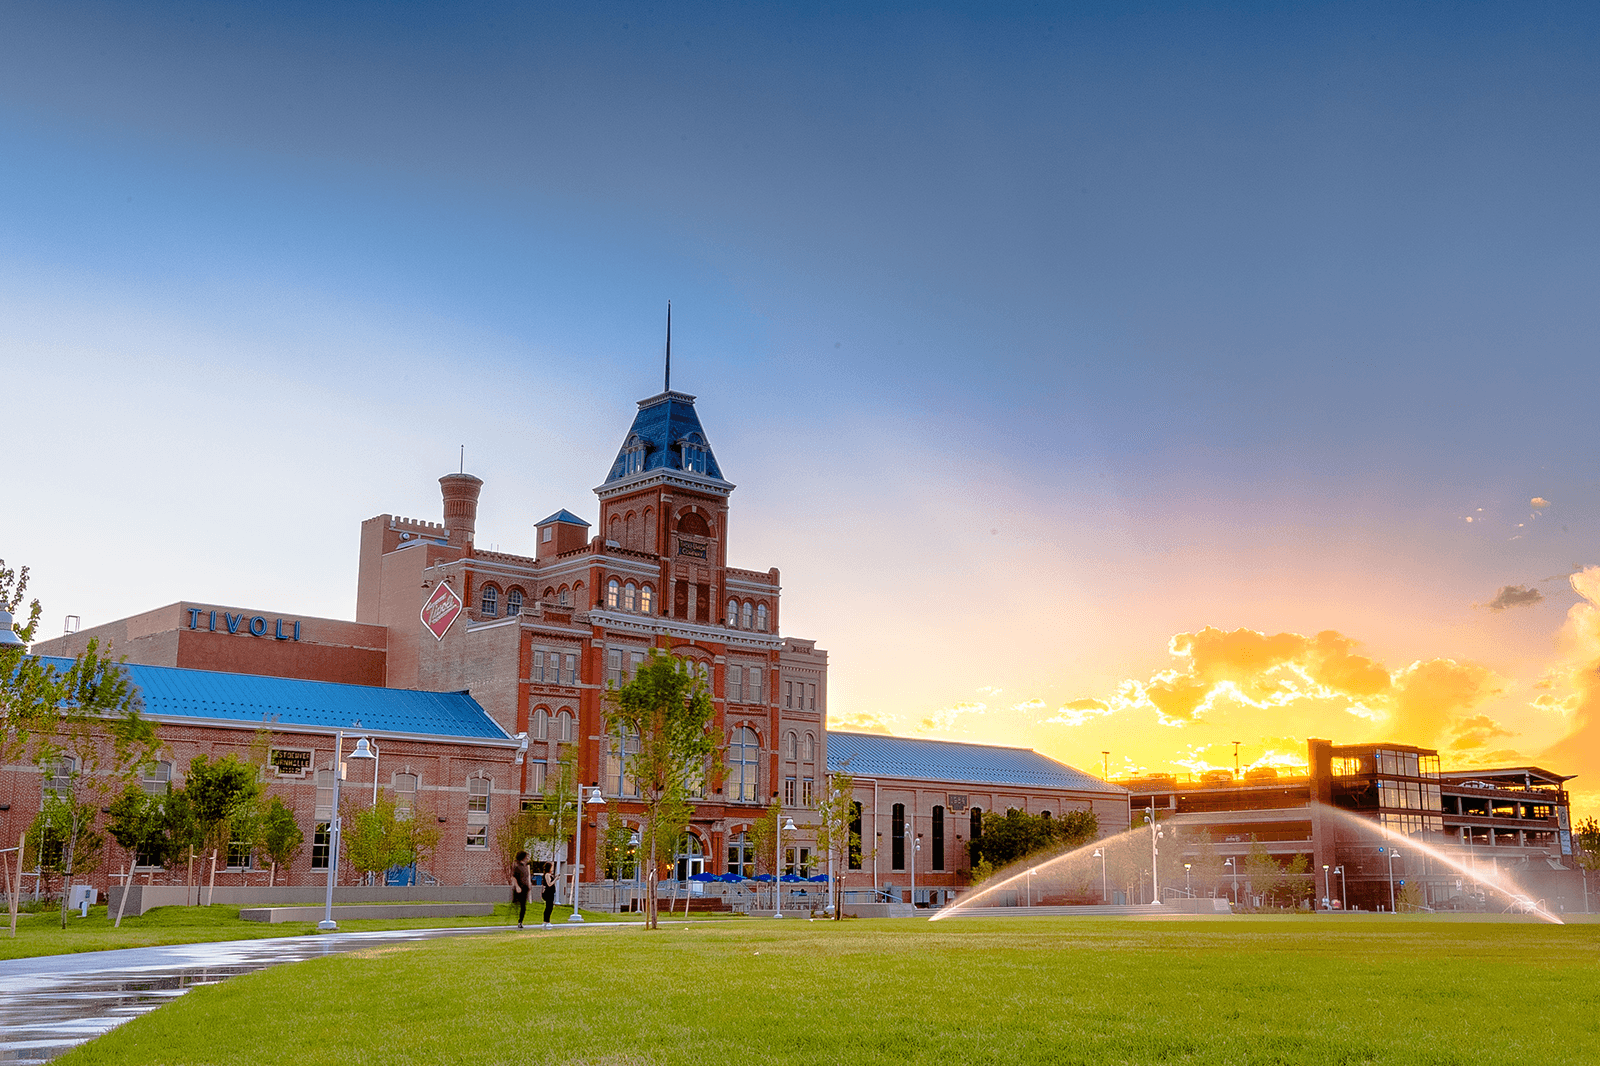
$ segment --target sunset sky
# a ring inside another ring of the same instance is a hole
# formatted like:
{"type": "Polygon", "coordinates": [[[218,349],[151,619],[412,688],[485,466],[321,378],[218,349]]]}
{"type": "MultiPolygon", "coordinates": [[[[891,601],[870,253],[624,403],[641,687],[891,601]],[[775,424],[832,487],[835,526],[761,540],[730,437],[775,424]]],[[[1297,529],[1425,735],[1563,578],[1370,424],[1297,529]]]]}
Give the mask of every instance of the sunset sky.
{"type": "Polygon", "coordinates": [[[1600,814],[1600,198],[1600,11],[1593,4],[1181,3],[1066,5],[295,4],[10,2],[0,10],[0,365],[10,477],[0,513],[0,558],[31,568],[50,636],[71,612],[90,625],[185,598],[312,615],[353,616],[358,522],[379,512],[438,517],[437,477],[458,463],[485,479],[479,545],[532,553],[534,521],[563,506],[586,517],[639,399],[659,390],[664,303],[674,301],[674,385],[693,394],[733,494],[730,563],[784,573],[784,630],[830,650],[832,724],[1035,747],[1086,770],[1233,765],[1303,759],[1305,736],[1437,745],[1450,765],[1535,763],[1570,774],[1582,808],[1600,814]]]}

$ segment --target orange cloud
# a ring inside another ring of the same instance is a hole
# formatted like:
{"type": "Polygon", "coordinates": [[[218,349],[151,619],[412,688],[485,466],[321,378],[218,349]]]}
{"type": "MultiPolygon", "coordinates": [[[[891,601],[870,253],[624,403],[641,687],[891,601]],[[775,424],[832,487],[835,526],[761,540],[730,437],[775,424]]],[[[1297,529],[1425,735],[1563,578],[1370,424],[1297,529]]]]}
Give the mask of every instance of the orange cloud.
{"type": "Polygon", "coordinates": [[[1591,777],[1600,775],[1600,566],[1590,566],[1569,577],[1572,587],[1583,599],[1570,608],[1559,637],[1564,659],[1552,676],[1553,687],[1567,689],[1566,696],[1549,701],[1567,715],[1570,725],[1567,735],[1540,755],[1542,759],[1562,766],[1563,771],[1591,777]]]}

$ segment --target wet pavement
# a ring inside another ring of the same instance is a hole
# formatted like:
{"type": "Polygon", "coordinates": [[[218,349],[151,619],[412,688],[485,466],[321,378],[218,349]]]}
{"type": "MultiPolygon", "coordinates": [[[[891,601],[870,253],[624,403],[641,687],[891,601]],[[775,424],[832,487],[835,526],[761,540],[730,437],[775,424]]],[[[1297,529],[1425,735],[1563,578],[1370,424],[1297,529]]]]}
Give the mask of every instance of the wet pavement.
{"type": "Polygon", "coordinates": [[[0,1065],[42,1063],[198,987],[271,966],[380,945],[411,943],[445,936],[505,933],[507,926],[346,933],[176,945],[80,953],[0,961],[0,1065]]]}

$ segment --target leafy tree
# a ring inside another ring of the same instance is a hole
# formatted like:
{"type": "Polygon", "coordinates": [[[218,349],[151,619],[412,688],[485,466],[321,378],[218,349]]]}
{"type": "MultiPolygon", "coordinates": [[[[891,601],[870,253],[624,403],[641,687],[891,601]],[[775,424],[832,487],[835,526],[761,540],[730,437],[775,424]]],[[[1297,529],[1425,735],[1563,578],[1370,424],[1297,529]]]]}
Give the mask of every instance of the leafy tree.
{"type": "Polygon", "coordinates": [[[292,810],[277,796],[273,796],[265,810],[261,820],[260,835],[261,845],[275,868],[282,868],[287,879],[292,863],[301,851],[303,844],[303,833],[292,810]]]}
{"type": "Polygon", "coordinates": [[[1091,809],[1067,812],[1059,818],[1031,815],[1013,808],[1003,815],[987,811],[982,815],[981,834],[973,844],[974,858],[979,862],[987,861],[993,868],[1001,868],[1043,852],[1071,850],[1094,840],[1098,834],[1098,819],[1091,809]]]}
{"type": "Polygon", "coordinates": [[[854,813],[854,777],[841,771],[827,775],[817,803],[816,848],[830,864],[833,871],[831,904],[835,921],[842,919],[842,901],[843,871],[847,869],[851,851],[860,847],[860,834],[853,829],[854,813]]]}
{"type": "Polygon", "coordinates": [[[516,854],[521,851],[533,851],[542,836],[546,821],[546,814],[538,804],[528,804],[497,827],[495,834],[496,848],[502,863],[504,875],[509,883],[516,854]]]}
{"type": "MultiPolygon", "coordinates": [[[[0,646],[0,765],[16,763],[24,756],[31,736],[39,728],[58,699],[56,672],[38,659],[24,654],[21,646],[0,646]]],[[[0,607],[15,614],[22,607],[29,581],[29,569],[23,566],[18,572],[6,567],[0,558],[0,607]]],[[[24,621],[22,617],[15,619],[14,630],[24,644],[31,642],[42,613],[41,603],[35,598],[28,606],[24,621]]]]}
{"type": "Polygon", "coordinates": [[[94,827],[94,811],[72,797],[46,793],[42,809],[26,832],[23,867],[36,865],[46,873],[63,878],[63,927],[67,902],[65,888],[74,873],[96,868],[105,839],[94,827]]]}
{"type": "Polygon", "coordinates": [[[632,872],[638,863],[637,846],[633,840],[633,833],[623,817],[615,799],[608,800],[605,827],[599,838],[599,862],[603,877],[613,880],[632,879],[622,876],[632,872]]]}
{"type": "Polygon", "coordinates": [[[165,808],[168,797],[150,794],[138,785],[130,783],[110,806],[110,817],[106,825],[107,832],[124,848],[147,864],[162,866],[166,864],[172,845],[168,832],[168,822],[165,808]]]}
{"type": "Polygon", "coordinates": [[[775,794],[770,805],[746,830],[746,837],[751,850],[757,872],[778,875],[780,871],[776,852],[778,828],[781,824],[781,806],[775,794]]]}
{"type": "Polygon", "coordinates": [[[1414,879],[1400,886],[1397,890],[1396,901],[1396,911],[1403,913],[1415,913],[1424,910],[1424,902],[1422,885],[1414,879]]]}
{"type": "Polygon", "coordinates": [[[1591,816],[1577,823],[1572,834],[1574,845],[1574,858],[1581,871],[1586,895],[1589,891],[1589,873],[1600,869],[1600,822],[1591,816]]]}
{"type": "Polygon", "coordinates": [[[380,795],[372,805],[354,813],[349,813],[350,804],[346,804],[345,822],[349,827],[345,834],[346,858],[358,872],[380,878],[387,871],[396,867],[410,865],[415,858],[406,819],[397,818],[397,808],[391,797],[380,795]]]}
{"type": "Polygon", "coordinates": [[[202,851],[225,851],[231,843],[242,842],[252,847],[257,843],[256,836],[259,823],[259,802],[263,789],[256,767],[230,754],[214,761],[203,754],[193,757],[182,791],[191,806],[195,832],[202,851]]]}
{"type": "Polygon", "coordinates": [[[1198,892],[1210,891],[1212,895],[1225,894],[1221,891],[1227,872],[1223,857],[1207,833],[1193,853],[1191,874],[1192,882],[1198,892]]]}
{"type": "Polygon", "coordinates": [[[722,738],[714,726],[715,710],[710,694],[695,672],[659,651],[654,650],[628,683],[606,694],[607,731],[638,738],[638,752],[624,753],[624,769],[638,784],[643,809],[640,830],[640,853],[645,865],[647,928],[658,928],[656,884],[693,812],[689,798],[700,782],[720,777],[722,738]]]}
{"type": "Polygon", "coordinates": [[[563,748],[550,774],[546,778],[544,792],[535,804],[512,819],[514,826],[503,826],[496,834],[501,850],[505,875],[508,880],[516,852],[525,849],[547,857],[553,864],[565,853],[567,841],[573,838],[577,822],[575,795],[577,782],[576,749],[570,745],[563,748]]]}
{"type": "Polygon", "coordinates": [[[1251,893],[1261,897],[1265,903],[1270,901],[1282,887],[1284,873],[1283,868],[1275,858],[1268,853],[1264,845],[1252,838],[1251,846],[1241,865],[1241,879],[1246,882],[1251,893]]]}

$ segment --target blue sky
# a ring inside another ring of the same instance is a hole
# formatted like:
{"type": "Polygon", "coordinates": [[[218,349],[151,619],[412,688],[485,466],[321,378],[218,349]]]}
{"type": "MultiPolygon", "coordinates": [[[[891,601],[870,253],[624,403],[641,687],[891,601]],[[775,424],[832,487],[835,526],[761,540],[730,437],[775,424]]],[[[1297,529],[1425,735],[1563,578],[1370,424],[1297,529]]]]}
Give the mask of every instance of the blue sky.
{"type": "MultiPolygon", "coordinates": [[[[531,522],[563,505],[585,515],[637,399],[658,388],[663,303],[674,300],[676,385],[694,393],[735,494],[734,563],[784,569],[786,627],[833,650],[833,711],[842,720],[1029,744],[1087,766],[1108,746],[1143,766],[1204,751],[1228,729],[1256,729],[1260,758],[1274,750],[1273,723],[1212,708],[1175,726],[1141,703],[1073,726],[1049,721],[1064,706],[1178,669],[1168,639],[1204,629],[1344,633],[1393,672],[1448,657],[1493,675],[1446,720],[1498,722],[1493,753],[1531,758],[1587,721],[1582,701],[1534,706],[1572,660],[1573,570],[1598,564],[1595,440],[1599,18],[1591,6],[1554,4],[662,5],[13,4],[0,12],[0,357],[9,367],[14,493],[0,513],[0,554],[33,565],[50,629],[70,610],[89,624],[184,597],[340,616],[352,613],[356,523],[381,511],[431,516],[459,444],[486,486],[481,535],[507,551],[531,547],[531,522]],[[1496,612],[1485,607],[1504,586],[1539,588],[1540,601],[1496,612]]],[[[1324,693],[1325,716],[1291,724],[1346,739],[1410,729],[1394,707],[1353,715],[1324,693]]]]}

